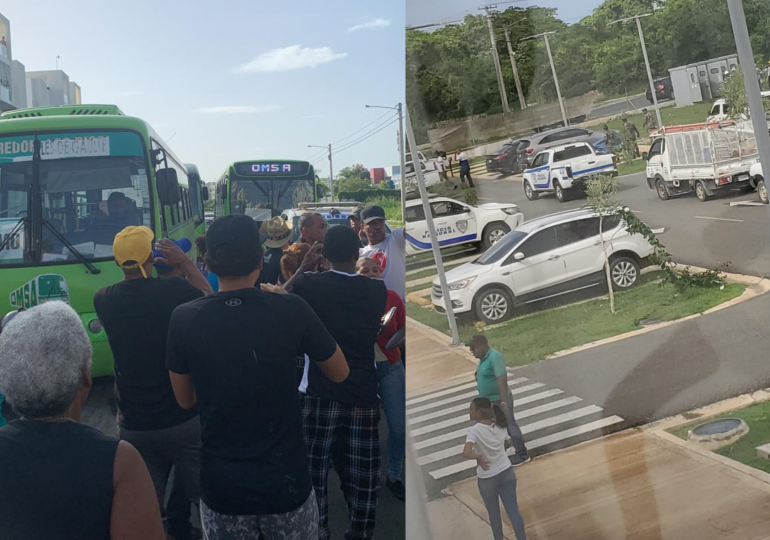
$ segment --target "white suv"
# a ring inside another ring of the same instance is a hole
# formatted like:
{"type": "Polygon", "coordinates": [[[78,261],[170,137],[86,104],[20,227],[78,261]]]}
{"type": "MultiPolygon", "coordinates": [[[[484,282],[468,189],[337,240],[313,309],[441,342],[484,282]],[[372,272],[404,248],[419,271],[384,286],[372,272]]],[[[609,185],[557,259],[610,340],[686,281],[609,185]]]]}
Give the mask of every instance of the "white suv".
{"type": "MultiPolygon", "coordinates": [[[[510,203],[491,203],[474,206],[444,197],[433,197],[429,201],[440,246],[445,247],[458,245],[479,243],[485,251],[524,221],[523,214],[520,213],[517,205],[510,203]]],[[[406,202],[406,252],[410,255],[431,249],[430,237],[421,198],[406,202]]]]}
{"type": "MultiPolygon", "coordinates": [[[[527,222],[507,235],[479,258],[447,272],[447,280],[451,302],[456,313],[472,312],[477,320],[490,324],[499,322],[511,316],[515,306],[547,299],[605,284],[604,259],[599,236],[599,217],[589,209],[579,209],[546,216],[527,222]]],[[[610,268],[614,290],[625,290],[637,284],[642,266],[646,266],[654,250],[643,236],[628,233],[623,223],[616,218],[604,218],[603,233],[610,260],[610,268]]],[[[432,303],[437,311],[445,312],[442,290],[437,278],[432,286],[432,303]]]]}

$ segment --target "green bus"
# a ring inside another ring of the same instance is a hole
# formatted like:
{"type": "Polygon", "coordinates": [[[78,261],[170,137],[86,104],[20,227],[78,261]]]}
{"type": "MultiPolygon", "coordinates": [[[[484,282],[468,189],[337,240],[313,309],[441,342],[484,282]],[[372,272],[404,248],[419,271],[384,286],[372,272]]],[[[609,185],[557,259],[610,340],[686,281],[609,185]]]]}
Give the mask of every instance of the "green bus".
{"type": "MultiPolygon", "coordinates": [[[[191,239],[205,232],[203,205],[208,196],[195,166],[183,164],[146,122],[126,115],[115,105],[71,105],[10,111],[0,115],[0,314],[54,300],[66,301],[78,312],[93,345],[93,373],[94,377],[112,374],[113,362],[106,335],[94,312],[93,297],[98,289],[121,281],[122,273],[113,260],[112,245],[115,234],[128,225],[146,225],[154,231],[156,238],[191,239]]],[[[194,259],[197,255],[194,247],[188,255],[194,259]]]]}
{"type": "Polygon", "coordinates": [[[229,165],[217,183],[215,201],[215,213],[217,217],[233,214],[246,214],[259,223],[281,214],[285,210],[299,207],[301,203],[317,202],[322,196],[322,189],[313,167],[309,162],[292,160],[256,160],[235,162],[229,165]]]}

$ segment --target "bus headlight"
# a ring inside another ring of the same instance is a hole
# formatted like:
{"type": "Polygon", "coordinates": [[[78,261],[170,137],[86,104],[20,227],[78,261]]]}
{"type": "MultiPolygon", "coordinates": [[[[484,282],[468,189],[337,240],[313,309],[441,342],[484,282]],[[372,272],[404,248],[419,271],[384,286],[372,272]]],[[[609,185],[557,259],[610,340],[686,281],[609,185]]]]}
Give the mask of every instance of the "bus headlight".
{"type": "Polygon", "coordinates": [[[103,331],[103,327],[101,323],[98,319],[94,319],[89,322],[87,326],[89,331],[92,333],[97,334],[103,331]]]}

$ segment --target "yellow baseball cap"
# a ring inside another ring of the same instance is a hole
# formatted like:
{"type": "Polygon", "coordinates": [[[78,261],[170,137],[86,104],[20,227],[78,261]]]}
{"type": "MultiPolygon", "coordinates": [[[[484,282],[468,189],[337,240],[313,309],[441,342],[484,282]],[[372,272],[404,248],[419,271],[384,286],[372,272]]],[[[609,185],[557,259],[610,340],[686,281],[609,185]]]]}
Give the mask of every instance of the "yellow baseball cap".
{"type": "Polygon", "coordinates": [[[113,252],[116,261],[120,267],[127,270],[140,268],[143,276],[147,277],[142,265],[149,259],[152,254],[152,243],[154,238],[154,234],[152,230],[145,226],[129,226],[118,233],[115,237],[113,244],[113,252]]]}

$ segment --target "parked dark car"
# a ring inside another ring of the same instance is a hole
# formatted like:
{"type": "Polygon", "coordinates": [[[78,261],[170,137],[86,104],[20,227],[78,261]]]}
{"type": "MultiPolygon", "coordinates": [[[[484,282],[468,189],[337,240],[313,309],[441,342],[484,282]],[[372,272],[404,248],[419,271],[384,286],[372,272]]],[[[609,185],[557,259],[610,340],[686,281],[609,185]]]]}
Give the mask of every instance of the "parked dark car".
{"type": "MultiPolygon", "coordinates": [[[[656,93],[657,101],[674,99],[674,92],[670,76],[666,76],[654,80],[653,83],[656,93]]],[[[649,85],[646,90],[646,99],[652,104],[654,104],[649,85]]]]}
{"type": "Polygon", "coordinates": [[[507,142],[498,150],[494,153],[486,156],[486,166],[487,172],[494,173],[499,173],[505,175],[516,174],[522,172],[527,166],[526,150],[530,145],[530,141],[521,139],[523,140],[514,140],[507,142]]]}

